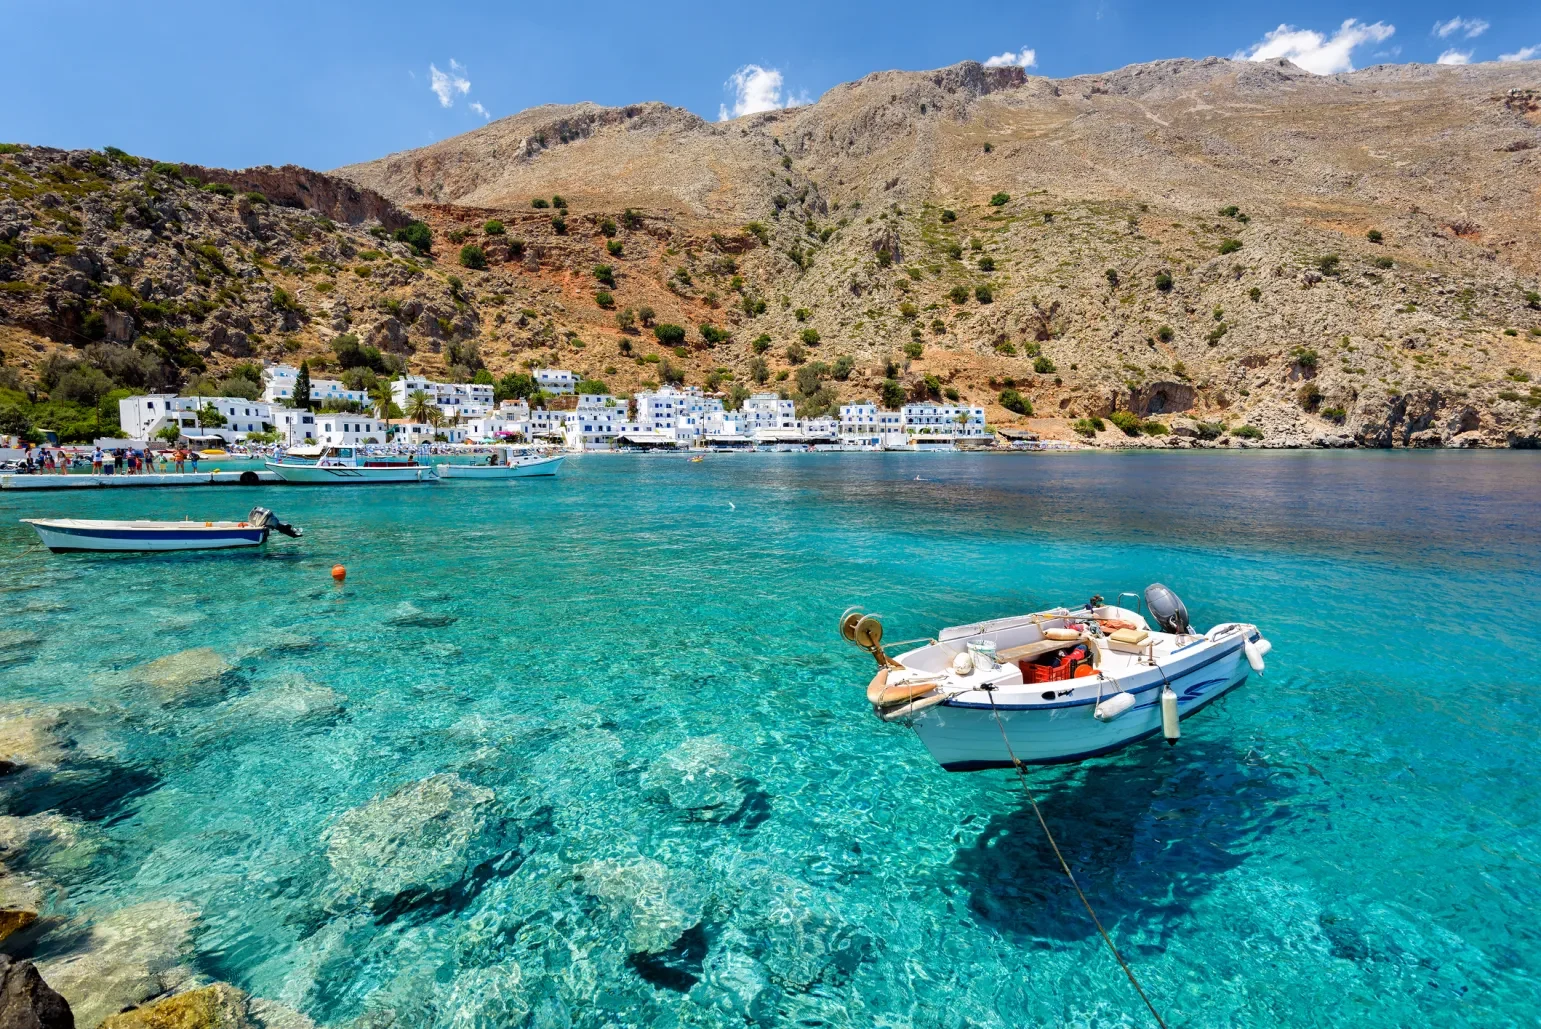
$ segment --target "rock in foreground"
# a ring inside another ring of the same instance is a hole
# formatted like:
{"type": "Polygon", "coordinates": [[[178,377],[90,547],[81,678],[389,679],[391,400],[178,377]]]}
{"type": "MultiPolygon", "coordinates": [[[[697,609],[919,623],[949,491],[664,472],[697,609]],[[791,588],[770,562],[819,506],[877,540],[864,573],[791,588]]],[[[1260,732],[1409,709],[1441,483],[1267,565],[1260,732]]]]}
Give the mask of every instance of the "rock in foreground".
{"type": "Polygon", "coordinates": [[[0,1029],[74,1029],[76,1024],[69,1005],[63,997],[48,986],[34,965],[29,961],[16,961],[0,953],[0,1029]]]}

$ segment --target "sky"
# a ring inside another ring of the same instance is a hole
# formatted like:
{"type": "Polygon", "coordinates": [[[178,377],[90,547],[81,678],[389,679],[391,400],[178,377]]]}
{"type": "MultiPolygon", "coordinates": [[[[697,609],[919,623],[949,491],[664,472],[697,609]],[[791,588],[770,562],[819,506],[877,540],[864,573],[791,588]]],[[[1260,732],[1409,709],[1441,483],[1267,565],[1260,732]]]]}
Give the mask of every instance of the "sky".
{"type": "Polygon", "coordinates": [[[1030,74],[1065,77],[1173,57],[1288,57],[1319,75],[1387,62],[1470,62],[1541,59],[1541,3],[1500,4],[1487,0],[1264,0],[1252,3],[1115,0],[920,3],[913,0],[835,3],[783,0],[769,7],[673,0],[561,3],[268,0],[262,4],[175,0],[0,0],[6,67],[0,111],[0,140],[70,148],[114,146],[148,157],[225,167],[293,163],[324,170],[445,139],[538,104],[591,101],[609,106],[657,99],[715,119],[811,101],[833,86],[879,70],[936,68],[967,60],[1023,66],[1030,74]]]}

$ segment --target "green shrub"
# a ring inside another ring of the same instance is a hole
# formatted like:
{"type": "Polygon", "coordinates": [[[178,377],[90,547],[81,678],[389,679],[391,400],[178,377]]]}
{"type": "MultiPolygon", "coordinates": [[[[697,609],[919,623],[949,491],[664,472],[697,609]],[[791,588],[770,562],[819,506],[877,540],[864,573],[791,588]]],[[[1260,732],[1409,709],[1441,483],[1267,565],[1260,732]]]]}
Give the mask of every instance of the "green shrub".
{"type": "Polygon", "coordinates": [[[1100,418],[1094,416],[1078,419],[1072,426],[1074,431],[1081,435],[1089,437],[1103,430],[1105,426],[1100,418]]]}
{"type": "Polygon", "coordinates": [[[1296,394],[1297,402],[1302,409],[1308,412],[1315,412],[1320,405],[1323,398],[1323,392],[1315,382],[1308,382],[1301,385],[1296,394]]]}
{"type": "Polygon", "coordinates": [[[903,351],[907,358],[916,359],[921,358],[924,352],[924,345],[920,341],[914,340],[909,340],[903,346],[903,351]]]}
{"type": "Polygon", "coordinates": [[[546,209],[550,206],[548,201],[543,198],[534,198],[531,203],[533,208],[538,209],[546,209]]]}
{"type": "Polygon", "coordinates": [[[1239,213],[1239,208],[1235,205],[1232,205],[1222,208],[1218,211],[1219,215],[1226,217],[1235,218],[1239,213]]]}
{"type": "Polygon", "coordinates": [[[1260,287],[1254,286],[1249,291],[1249,297],[1252,301],[1256,302],[1260,300],[1262,295],[1262,291],[1260,287]]]}
{"type": "Polygon", "coordinates": [[[269,200],[263,193],[255,191],[250,191],[241,195],[248,203],[259,205],[269,205],[269,200]]]}
{"type": "Polygon", "coordinates": [[[710,346],[727,342],[733,337],[730,332],[707,323],[703,323],[698,327],[703,340],[710,346]]]}
{"type": "Polygon", "coordinates": [[[1334,276],[1339,274],[1341,257],[1333,252],[1318,257],[1315,263],[1319,271],[1326,276],[1334,276]]]}
{"type": "Polygon", "coordinates": [[[1167,271],[1161,271],[1156,274],[1155,279],[1155,285],[1158,290],[1164,292],[1169,292],[1173,287],[1173,278],[1167,271]]]}
{"type": "Polygon", "coordinates": [[[1385,256],[1379,256],[1373,259],[1373,264],[1378,268],[1382,270],[1388,270],[1394,267],[1395,262],[1392,258],[1385,256]]]}
{"type": "Polygon", "coordinates": [[[598,306],[603,309],[610,309],[614,307],[614,300],[613,296],[610,292],[603,290],[595,292],[595,301],[598,306]]]}
{"type": "Polygon", "coordinates": [[[1229,330],[1228,324],[1223,321],[1209,333],[1206,338],[1209,345],[1216,346],[1229,330]]]}
{"type": "Polygon", "coordinates": [[[1366,234],[1367,240],[1377,245],[1383,241],[1383,234],[1377,229],[1371,228],[1366,234]]]}
{"type": "Polygon", "coordinates": [[[484,233],[489,236],[500,235],[504,235],[506,231],[504,223],[496,219],[491,219],[485,222],[483,229],[484,233]]]}
{"type": "Polygon", "coordinates": [[[1242,249],[1242,242],[1233,238],[1226,238],[1219,244],[1218,251],[1219,255],[1228,255],[1242,249]]]}
{"type": "Polygon", "coordinates": [[[485,253],[478,245],[469,244],[461,248],[459,255],[459,262],[462,266],[472,269],[485,269],[487,265],[485,253]]]}
{"type": "Polygon", "coordinates": [[[1169,434],[1169,429],[1167,425],[1158,421],[1148,420],[1140,423],[1140,431],[1145,434],[1151,436],[1162,436],[1169,434]]]}
{"type": "Polygon", "coordinates": [[[761,334],[752,341],[750,345],[752,352],[757,355],[765,353],[769,349],[772,344],[772,339],[770,335],[766,334],[761,334]]]}
{"type": "Polygon", "coordinates": [[[1163,324],[1157,329],[1156,336],[1163,342],[1170,342],[1174,337],[1174,330],[1168,325],[1163,324]]]}
{"type": "Polygon", "coordinates": [[[1210,441],[1217,439],[1226,432],[1225,426],[1221,423],[1201,421],[1195,425],[1195,431],[1200,439],[1210,441]]]}
{"type": "Polygon", "coordinates": [[[962,285],[957,285],[950,290],[949,296],[953,303],[959,305],[966,304],[969,298],[969,291],[967,287],[962,285]]]}
{"type": "Polygon", "coordinates": [[[1292,350],[1291,355],[1296,365],[1302,369],[1313,370],[1317,368],[1319,360],[1319,356],[1316,350],[1309,348],[1297,347],[1292,350]]]}
{"type": "Polygon", "coordinates": [[[998,401],[1003,408],[1023,416],[1029,416],[1034,412],[1030,401],[1014,389],[1005,389],[998,395],[998,401]]]}
{"type": "Polygon", "coordinates": [[[1541,309],[1541,292],[1533,291],[1534,290],[1525,292],[1524,297],[1527,307],[1534,309],[1541,309]]]}
{"type": "Polygon", "coordinates": [[[831,371],[833,378],[840,381],[847,381],[855,366],[854,358],[849,355],[841,355],[835,362],[831,371]]]}
{"type": "Polygon", "coordinates": [[[943,223],[951,223],[956,221],[956,213],[950,209],[943,209],[940,218],[943,223]]]}
{"type": "Polygon", "coordinates": [[[794,316],[797,321],[800,322],[806,321],[811,315],[811,310],[804,308],[797,308],[794,312],[794,316]]]}
{"type": "Polygon", "coordinates": [[[1105,272],[1105,277],[1110,287],[1116,288],[1120,283],[1120,276],[1116,269],[1108,268],[1105,272]]]}
{"type": "Polygon", "coordinates": [[[957,260],[961,259],[963,252],[961,245],[956,242],[949,242],[945,248],[945,252],[950,259],[957,260]]]}
{"type": "Polygon", "coordinates": [[[1048,357],[1044,355],[1040,355],[1034,361],[1033,365],[1034,371],[1040,374],[1049,374],[1055,372],[1056,367],[1053,361],[1048,357]]]}
{"type": "Polygon", "coordinates": [[[685,340],[686,330],[681,326],[670,323],[660,323],[654,327],[654,335],[661,344],[668,346],[677,345],[685,340]]]}
{"type": "Polygon", "coordinates": [[[599,226],[601,234],[608,238],[616,236],[618,229],[616,222],[608,217],[602,220],[599,226]]]}
{"type": "Polygon", "coordinates": [[[892,378],[885,378],[881,384],[880,389],[880,399],[883,407],[889,409],[896,409],[902,407],[906,399],[906,394],[902,385],[896,380],[892,378]]]}
{"type": "Polygon", "coordinates": [[[804,329],[800,334],[801,343],[811,346],[820,344],[821,336],[817,329],[810,327],[804,329]]]}
{"type": "Polygon", "coordinates": [[[990,198],[989,202],[990,206],[999,207],[1006,205],[1010,200],[1010,195],[1004,192],[998,192],[990,198]]]}
{"type": "Polygon", "coordinates": [[[1018,353],[1017,347],[1011,341],[1002,341],[995,343],[993,348],[999,355],[1010,357],[1015,357],[1018,353]]]}
{"type": "Polygon", "coordinates": [[[1531,378],[1530,374],[1522,368],[1512,367],[1505,371],[1505,378],[1510,381],[1521,382],[1528,382],[1531,378]]]}
{"type": "Polygon", "coordinates": [[[1244,425],[1232,431],[1232,435],[1240,438],[1254,440],[1263,438],[1264,434],[1261,430],[1254,426],[1250,425],[1244,425]]]}
{"type": "Polygon", "coordinates": [[[987,255],[980,258],[978,262],[978,267],[981,272],[993,272],[995,269],[995,262],[993,257],[987,255]]]}
{"type": "Polygon", "coordinates": [[[167,162],[156,162],[151,167],[151,172],[172,179],[179,181],[183,178],[180,165],[167,162]]]}
{"type": "Polygon", "coordinates": [[[211,182],[204,184],[201,188],[203,191],[225,197],[232,197],[236,194],[234,188],[228,184],[219,182],[211,182]]]}
{"type": "Polygon", "coordinates": [[[554,195],[551,200],[551,206],[556,209],[561,210],[566,210],[568,205],[564,198],[559,195],[554,195]]]}
{"type": "Polygon", "coordinates": [[[982,284],[975,288],[974,293],[975,299],[982,304],[989,304],[993,302],[993,292],[988,285],[982,284]]]}
{"type": "Polygon", "coordinates": [[[394,238],[409,245],[419,254],[427,254],[431,251],[432,239],[432,233],[428,226],[420,221],[413,221],[406,226],[395,231],[394,238]]]}
{"type": "Polygon", "coordinates": [[[613,266],[606,264],[594,265],[593,272],[594,277],[602,284],[613,288],[615,285],[615,280],[613,266]]]}
{"type": "Polygon", "coordinates": [[[1322,408],[1319,413],[1325,419],[1340,425],[1346,420],[1346,412],[1344,408],[1335,406],[1331,407],[1322,408]]]}
{"type": "Polygon", "coordinates": [[[568,227],[564,217],[559,214],[552,216],[550,221],[553,231],[556,235],[566,235],[568,227]]]}
{"type": "Polygon", "coordinates": [[[1141,419],[1131,412],[1119,410],[1112,413],[1108,419],[1128,436],[1135,436],[1139,435],[1141,419]]]}
{"type": "MultiPolygon", "coordinates": [[[[13,143],[0,143],[0,155],[19,153],[25,148],[22,145],[13,143]]],[[[117,150],[117,148],[107,148],[110,157],[112,151],[117,150]]],[[[118,150],[120,154],[125,152],[118,150]]]]}

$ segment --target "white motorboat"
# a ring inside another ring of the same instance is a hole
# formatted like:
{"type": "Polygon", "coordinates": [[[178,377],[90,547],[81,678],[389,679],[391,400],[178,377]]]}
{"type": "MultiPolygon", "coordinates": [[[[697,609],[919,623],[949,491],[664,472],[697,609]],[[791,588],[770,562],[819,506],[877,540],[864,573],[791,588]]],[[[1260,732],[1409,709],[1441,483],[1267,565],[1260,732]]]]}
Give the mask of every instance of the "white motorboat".
{"type": "Polygon", "coordinates": [[[404,461],[368,457],[360,447],[329,445],[291,448],[281,461],[265,461],[266,468],[288,484],[360,485],[433,481],[435,477],[432,466],[418,463],[411,456],[404,461]]]}
{"type": "Polygon", "coordinates": [[[303,531],[280,521],[266,508],[254,507],[245,521],[179,521],[58,519],[20,519],[32,526],[49,550],[55,552],[90,551],[152,552],[257,547],[265,543],[272,530],[298,539],[303,531]]]}
{"type": "Polygon", "coordinates": [[[948,771],[967,771],[1025,764],[1069,763],[1108,754],[1161,733],[1173,744],[1180,735],[1179,723],[1246,680],[1250,671],[1262,672],[1270,645],[1254,625],[1225,622],[1200,635],[1191,629],[1181,599],[1157,583],[1131,608],[1103,604],[1099,596],[1076,610],[1061,608],[944,629],[925,645],[891,658],[882,650],[882,622],[855,609],[844,613],[839,626],[843,637],[873,654],[881,668],[868,686],[868,701],[883,720],[908,722],[937,761],[948,771]],[[1159,624],[1153,630],[1138,609],[1143,606],[1159,624]]]}
{"type": "Polygon", "coordinates": [[[496,480],[535,476],[555,476],[560,469],[565,456],[544,449],[525,446],[506,445],[494,447],[489,464],[441,464],[436,467],[440,478],[455,479],[489,479],[496,480]]]}

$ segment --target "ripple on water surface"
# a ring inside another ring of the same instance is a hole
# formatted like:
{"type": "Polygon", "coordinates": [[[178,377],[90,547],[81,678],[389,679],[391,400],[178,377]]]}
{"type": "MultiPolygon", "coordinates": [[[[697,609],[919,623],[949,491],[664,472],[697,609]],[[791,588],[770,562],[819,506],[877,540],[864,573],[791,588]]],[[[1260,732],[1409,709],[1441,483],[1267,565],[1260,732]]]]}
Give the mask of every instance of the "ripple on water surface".
{"type": "Polygon", "coordinates": [[[752,455],[572,460],[556,481],[337,490],[253,489],[0,497],[0,589],[11,615],[0,635],[4,745],[20,765],[0,780],[2,888],[54,916],[13,945],[63,982],[109,983],[102,997],[128,1003],[199,976],[225,980],[328,1026],[681,1025],[979,1026],[1143,1024],[1138,1002],[1105,952],[1009,773],[943,774],[908,730],[870,718],[860,695],[871,661],[834,640],[833,616],[853,602],[885,614],[891,638],[1164,580],[1184,595],[1197,623],[1255,620],[1275,643],[1268,673],[1185,724],[1183,740],[1030,776],[1048,820],[1091,899],[1172,1025],[1524,1025],[1541,999],[1528,899],[1538,855],[1536,641],[1518,612],[1537,594],[1540,476],[1532,458],[1509,454],[1094,454],[1062,456],[752,455]],[[49,556],[17,516],[226,516],[260,502],[308,531],[259,555],[49,556]]]}

